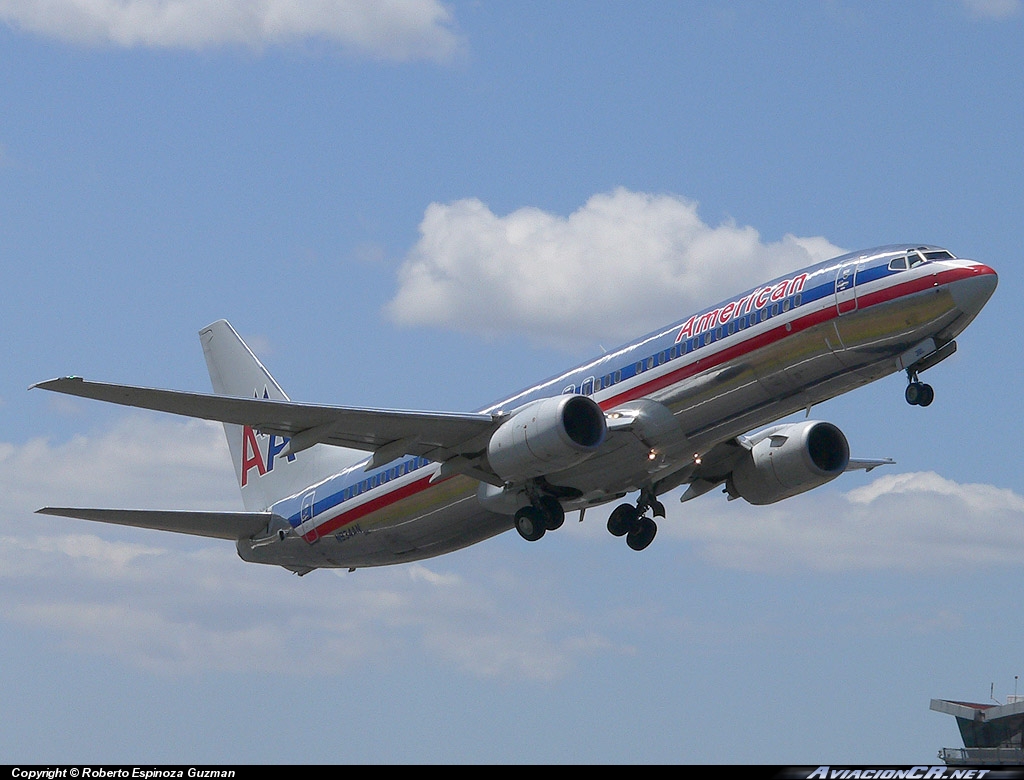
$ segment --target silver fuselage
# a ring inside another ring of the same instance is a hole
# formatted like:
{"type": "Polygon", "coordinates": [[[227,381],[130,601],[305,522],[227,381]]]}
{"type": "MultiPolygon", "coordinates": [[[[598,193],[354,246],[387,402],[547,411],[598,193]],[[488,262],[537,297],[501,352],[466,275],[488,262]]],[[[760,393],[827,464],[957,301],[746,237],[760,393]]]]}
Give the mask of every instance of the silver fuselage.
{"type": "MultiPolygon", "coordinates": [[[[907,367],[905,355],[923,342],[935,350],[947,346],[972,321],[996,288],[996,273],[984,264],[956,258],[940,248],[899,245],[845,255],[771,281],[481,410],[511,412],[533,401],[565,393],[589,394],[608,415],[649,399],[671,411],[670,433],[654,446],[630,436],[612,437],[605,451],[572,470],[545,476],[549,483],[570,489],[572,498],[561,502],[567,511],[606,503],[647,483],[658,493],[684,483],[692,461],[721,443],[907,367]]],[[[295,532],[280,541],[255,545],[248,540],[238,541],[238,552],[244,560],[294,567],[363,567],[421,559],[464,547],[513,528],[511,515],[487,510],[478,499],[479,482],[463,475],[432,481],[440,464],[409,456],[369,471],[365,459],[305,492],[276,503],[271,511],[287,519],[295,532]]]]}

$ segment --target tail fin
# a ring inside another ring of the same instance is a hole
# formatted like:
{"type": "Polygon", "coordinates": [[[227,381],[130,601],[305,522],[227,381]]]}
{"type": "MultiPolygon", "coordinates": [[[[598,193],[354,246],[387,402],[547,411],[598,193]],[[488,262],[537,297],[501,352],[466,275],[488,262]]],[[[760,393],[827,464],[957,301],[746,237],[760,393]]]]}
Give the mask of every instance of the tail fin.
{"type": "MultiPolygon", "coordinates": [[[[262,434],[249,427],[225,423],[224,427],[246,511],[264,511],[281,499],[301,493],[364,457],[366,453],[318,444],[295,455],[280,456],[288,438],[262,434]]],[[[264,398],[286,401],[290,400],[277,382],[227,321],[220,320],[201,330],[200,337],[214,392],[221,395],[264,398]]]]}

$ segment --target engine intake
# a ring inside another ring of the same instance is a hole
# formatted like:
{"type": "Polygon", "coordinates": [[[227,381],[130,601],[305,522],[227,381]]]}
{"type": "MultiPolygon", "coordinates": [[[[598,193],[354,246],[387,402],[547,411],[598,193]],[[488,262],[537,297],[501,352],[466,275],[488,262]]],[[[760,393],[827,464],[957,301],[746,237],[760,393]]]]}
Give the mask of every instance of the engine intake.
{"type": "Polygon", "coordinates": [[[843,473],[849,462],[850,452],[846,437],[838,427],[830,423],[818,421],[806,421],[801,423],[782,425],[768,429],[752,437],[753,445],[733,470],[727,485],[730,495],[741,498],[755,505],[771,504],[827,483],[843,473]]]}
{"type": "Polygon", "coordinates": [[[585,395],[564,395],[534,402],[522,408],[496,430],[490,439],[487,450],[488,462],[495,473],[505,481],[516,482],[558,471],[574,466],[594,454],[605,440],[607,429],[604,413],[596,402],[585,395]]]}

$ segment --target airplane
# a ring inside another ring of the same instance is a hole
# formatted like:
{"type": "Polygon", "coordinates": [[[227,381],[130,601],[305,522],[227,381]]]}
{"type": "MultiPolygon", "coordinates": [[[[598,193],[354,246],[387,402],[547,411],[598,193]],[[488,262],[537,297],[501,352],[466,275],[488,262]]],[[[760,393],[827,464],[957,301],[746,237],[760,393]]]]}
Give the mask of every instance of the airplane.
{"type": "Polygon", "coordinates": [[[226,320],[217,321],[199,332],[214,394],[99,383],[71,375],[33,385],[44,390],[223,423],[246,511],[213,512],[43,507],[39,513],[231,540],[244,561],[279,565],[301,576],[318,568],[361,568],[415,561],[458,550],[515,528],[525,540],[536,541],[562,525],[568,512],[579,512],[636,494],[611,510],[606,528],[636,551],[649,546],[666,511],[658,497],[685,485],[680,501],[687,502],[721,485],[728,498],[765,506],[821,486],[847,471],[891,465],[892,459],[852,459],[846,435],[831,422],[808,419],[813,405],[900,371],[907,375],[906,402],[923,408],[932,403],[935,391],[918,376],[956,352],[956,338],[985,306],[997,286],[997,274],[986,264],[959,258],[941,247],[905,244],[849,253],[764,283],[473,413],[425,412],[294,403],[226,320]],[[804,410],[803,421],[772,424],[804,410]]]}

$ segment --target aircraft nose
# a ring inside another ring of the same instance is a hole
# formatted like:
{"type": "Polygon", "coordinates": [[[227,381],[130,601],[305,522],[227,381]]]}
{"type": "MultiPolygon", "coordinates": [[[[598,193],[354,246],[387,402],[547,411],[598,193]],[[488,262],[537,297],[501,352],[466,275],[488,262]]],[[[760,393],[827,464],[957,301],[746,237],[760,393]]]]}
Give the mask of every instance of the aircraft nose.
{"type": "Polygon", "coordinates": [[[989,266],[982,263],[973,263],[966,269],[968,273],[954,283],[952,292],[957,305],[960,310],[973,316],[979,312],[993,294],[998,284],[998,277],[995,271],[989,266]]]}

